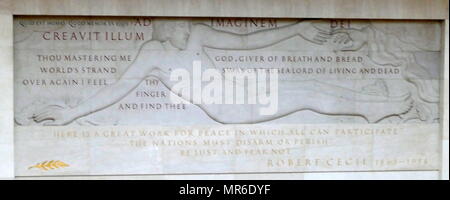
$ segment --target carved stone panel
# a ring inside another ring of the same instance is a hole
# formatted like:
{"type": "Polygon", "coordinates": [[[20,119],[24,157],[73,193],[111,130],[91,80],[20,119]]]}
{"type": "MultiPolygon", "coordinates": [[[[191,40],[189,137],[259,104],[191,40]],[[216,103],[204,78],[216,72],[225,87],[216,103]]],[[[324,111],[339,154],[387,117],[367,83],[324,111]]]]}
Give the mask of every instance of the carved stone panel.
{"type": "Polygon", "coordinates": [[[14,23],[14,48],[16,176],[69,175],[215,173],[341,171],[438,170],[440,161],[439,144],[440,113],[439,108],[439,81],[441,61],[441,27],[439,22],[425,21],[329,20],[221,18],[144,18],[88,17],[16,17],[14,23]]]}

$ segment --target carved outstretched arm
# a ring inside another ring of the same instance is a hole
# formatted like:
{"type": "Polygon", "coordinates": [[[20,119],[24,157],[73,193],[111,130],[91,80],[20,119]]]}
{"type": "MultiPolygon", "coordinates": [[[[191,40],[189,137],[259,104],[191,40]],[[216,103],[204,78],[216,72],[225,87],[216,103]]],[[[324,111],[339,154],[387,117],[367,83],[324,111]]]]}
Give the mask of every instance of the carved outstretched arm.
{"type": "Polygon", "coordinates": [[[151,64],[146,70],[141,67],[148,65],[148,59],[146,64],[140,63],[139,65],[140,59],[144,58],[142,55],[141,58],[137,58],[137,62],[133,63],[121,77],[117,81],[112,84],[105,87],[100,90],[93,96],[87,99],[74,108],[74,111],[78,117],[87,115],[96,112],[109,106],[121,100],[122,99],[142,82],[145,78],[151,74],[150,70],[154,69],[151,64]]]}
{"type": "Polygon", "coordinates": [[[201,40],[202,46],[206,47],[222,49],[235,49],[246,50],[257,49],[267,47],[292,37],[299,35],[305,39],[317,44],[322,44],[332,36],[329,32],[315,28],[310,21],[301,21],[301,22],[277,28],[269,29],[247,34],[239,34],[216,30],[208,26],[199,24],[194,29],[191,37],[198,37],[196,41],[201,40]]]}
{"type": "Polygon", "coordinates": [[[45,125],[63,125],[71,123],[74,120],[106,108],[122,99],[131,91],[135,88],[154,70],[157,63],[150,61],[155,59],[146,59],[149,57],[155,58],[161,55],[149,55],[147,54],[144,56],[139,53],[136,59],[129,67],[126,71],[116,82],[101,89],[94,95],[85,100],[73,108],[63,108],[55,106],[49,106],[34,114],[33,118],[37,123],[47,120],[53,120],[50,122],[45,123],[45,125]]]}

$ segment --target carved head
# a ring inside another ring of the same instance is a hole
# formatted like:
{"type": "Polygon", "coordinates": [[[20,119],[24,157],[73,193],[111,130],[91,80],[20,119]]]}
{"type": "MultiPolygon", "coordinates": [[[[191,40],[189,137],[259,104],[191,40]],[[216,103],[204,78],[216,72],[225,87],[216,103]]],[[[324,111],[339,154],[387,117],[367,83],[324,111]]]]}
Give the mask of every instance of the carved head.
{"type": "Polygon", "coordinates": [[[189,38],[191,28],[191,24],[189,20],[167,19],[155,19],[151,22],[153,23],[153,31],[152,38],[159,41],[164,42],[168,41],[177,48],[181,49],[185,49],[189,38]]]}

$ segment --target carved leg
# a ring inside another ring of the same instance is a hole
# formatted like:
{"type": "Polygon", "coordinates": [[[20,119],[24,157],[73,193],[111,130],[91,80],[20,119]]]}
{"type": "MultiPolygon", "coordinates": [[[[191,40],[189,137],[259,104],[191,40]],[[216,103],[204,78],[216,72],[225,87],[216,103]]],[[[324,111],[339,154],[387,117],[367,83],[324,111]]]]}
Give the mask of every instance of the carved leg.
{"type": "Polygon", "coordinates": [[[260,104],[252,105],[247,104],[241,105],[226,105],[222,104],[208,105],[199,105],[211,118],[220,123],[229,124],[248,124],[259,123],[268,121],[283,117],[298,111],[308,110],[327,115],[338,115],[357,116],[365,118],[370,123],[375,123],[386,117],[404,114],[410,110],[413,102],[409,93],[399,96],[394,97],[381,95],[368,94],[313,81],[308,81],[302,84],[303,87],[296,87],[286,84],[280,84],[278,103],[278,111],[273,115],[261,115],[259,111],[263,107],[269,106],[260,104]]]}

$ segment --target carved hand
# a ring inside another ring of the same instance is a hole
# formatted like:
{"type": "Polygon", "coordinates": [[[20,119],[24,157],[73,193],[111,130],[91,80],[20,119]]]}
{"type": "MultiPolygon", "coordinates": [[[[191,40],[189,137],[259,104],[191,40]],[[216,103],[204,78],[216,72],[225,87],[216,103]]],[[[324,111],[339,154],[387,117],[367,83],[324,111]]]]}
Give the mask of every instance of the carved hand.
{"type": "Polygon", "coordinates": [[[316,44],[322,45],[323,43],[327,42],[327,40],[331,38],[332,35],[330,31],[325,28],[324,29],[322,25],[326,24],[326,22],[322,20],[306,20],[308,21],[303,21],[298,24],[299,28],[298,27],[299,35],[303,38],[316,44]]]}
{"type": "Polygon", "coordinates": [[[35,113],[32,117],[35,122],[40,123],[45,121],[49,121],[42,124],[47,125],[53,126],[56,125],[65,125],[71,123],[76,117],[74,113],[75,113],[71,108],[59,106],[57,105],[50,105],[35,113]]]}
{"type": "Polygon", "coordinates": [[[334,50],[349,51],[355,51],[360,49],[367,42],[368,38],[368,34],[364,31],[352,29],[340,29],[332,32],[332,33],[334,37],[333,42],[337,45],[337,49],[334,50]]]}

